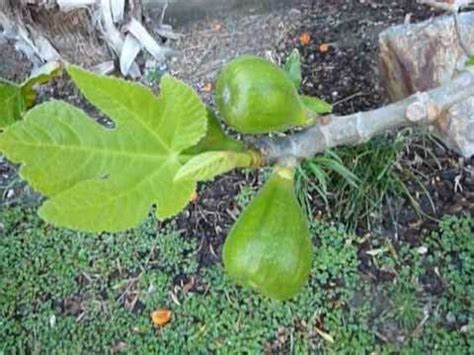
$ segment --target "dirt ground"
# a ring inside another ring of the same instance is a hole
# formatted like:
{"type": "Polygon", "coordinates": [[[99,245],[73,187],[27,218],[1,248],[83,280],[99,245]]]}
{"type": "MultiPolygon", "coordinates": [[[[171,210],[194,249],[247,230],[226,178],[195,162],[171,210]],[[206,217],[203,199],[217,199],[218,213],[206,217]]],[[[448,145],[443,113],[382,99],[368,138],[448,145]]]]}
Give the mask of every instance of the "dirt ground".
{"type": "MultiPolygon", "coordinates": [[[[377,76],[377,43],[378,33],[392,24],[428,19],[437,13],[410,0],[399,1],[337,0],[333,1],[308,1],[299,7],[267,13],[233,13],[193,22],[176,29],[180,34],[180,39],[170,45],[178,51],[176,56],[170,60],[169,71],[193,85],[207,102],[212,103],[213,87],[217,72],[225,62],[238,55],[247,53],[260,54],[280,64],[293,48],[299,48],[303,58],[303,90],[305,94],[317,96],[333,103],[336,114],[346,114],[375,108],[387,103],[377,76]],[[307,42],[303,44],[301,37],[307,33],[307,42]]],[[[413,242],[434,225],[434,220],[446,214],[474,212],[474,159],[464,160],[440,146],[432,145],[432,156],[419,155],[415,148],[403,160],[412,165],[415,159],[424,159],[417,167],[423,170],[425,186],[435,203],[435,211],[431,210],[427,201],[420,197],[420,202],[425,212],[434,218],[420,218],[405,200],[400,202],[396,217],[397,223],[377,228],[390,236],[413,242]]],[[[198,200],[188,207],[177,219],[178,226],[189,236],[197,235],[201,236],[200,258],[202,263],[213,263],[218,261],[222,243],[238,212],[235,205],[235,197],[244,186],[257,186],[261,184],[259,172],[248,174],[234,172],[218,179],[214,183],[201,186],[198,200]]],[[[23,78],[30,67],[14,50],[12,44],[4,43],[0,45],[0,76],[17,81],[23,78]]],[[[58,80],[42,89],[41,97],[46,99],[52,97],[64,99],[86,108],[90,112],[94,111],[77,94],[66,80],[58,80]]],[[[16,170],[5,162],[0,161],[1,188],[3,203],[10,204],[20,192],[10,188],[8,182],[16,170]]],[[[423,195],[413,187],[415,194],[423,195]]],[[[362,268],[367,264],[361,259],[362,268]]],[[[368,273],[376,272],[367,268],[368,273]]]]}
{"type": "MultiPolygon", "coordinates": [[[[208,101],[212,102],[212,93],[205,87],[213,83],[220,67],[228,60],[240,54],[248,53],[259,54],[280,64],[294,47],[299,48],[303,58],[303,92],[334,103],[334,111],[340,115],[377,108],[388,102],[379,81],[377,64],[378,34],[392,24],[429,19],[439,13],[412,1],[310,1],[300,7],[269,14],[254,14],[243,17],[239,14],[192,23],[181,30],[182,38],[178,46],[182,54],[170,65],[173,73],[192,83],[208,101]],[[301,35],[309,34],[309,43],[301,44],[301,35]],[[320,50],[321,46],[328,44],[328,50],[320,50]]],[[[420,204],[429,217],[420,218],[407,201],[400,201],[395,217],[396,221],[374,228],[390,238],[414,243],[436,225],[436,219],[446,214],[474,213],[474,159],[466,160],[434,143],[430,148],[434,153],[432,157],[414,149],[403,158],[407,166],[413,165],[424,172],[424,184],[435,204],[434,212],[419,187],[412,186],[414,195],[420,196],[420,204]],[[424,159],[421,164],[414,161],[424,159]]],[[[245,177],[239,173],[234,173],[220,179],[216,182],[202,188],[198,202],[189,207],[178,219],[180,226],[204,236],[203,242],[210,252],[203,254],[203,260],[218,259],[218,252],[228,229],[233,222],[231,211],[235,210],[233,197],[243,185],[260,185],[258,174],[245,177]]],[[[358,233],[363,234],[369,232],[362,227],[358,233]]],[[[362,244],[360,258],[365,255],[362,244]]],[[[368,273],[378,273],[367,268],[368,273]]],[[[361,259],[363,267],[367,264],[361,259]]]]}

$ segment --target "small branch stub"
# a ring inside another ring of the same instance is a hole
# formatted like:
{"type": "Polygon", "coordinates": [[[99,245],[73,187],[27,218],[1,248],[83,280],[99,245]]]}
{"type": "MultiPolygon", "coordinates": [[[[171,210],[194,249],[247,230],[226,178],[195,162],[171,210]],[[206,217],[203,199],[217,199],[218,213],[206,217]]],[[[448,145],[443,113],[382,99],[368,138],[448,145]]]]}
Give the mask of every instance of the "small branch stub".
{"type": "Polygon", "coordinates": [[[406,114],[406,118],[411,122],[416,123],[421,123],[425,121],[427,123],[432,123],[436,121],[440,116],[441,110],[439,106],[435,101],[431,99],[428,93],[418,93],[413,96],[416,98],[416,101],[408,106],[406,114]]]}
{"type": "Polygon", "coordinates": [[[414,122],[420,122],[426,120],[428,116],[427,104],[429,100],[429,95],[425,93],[416,93],[417,100],[413,103],[409,105],[407,111],[406,116],[409,121],[414,122]]]}

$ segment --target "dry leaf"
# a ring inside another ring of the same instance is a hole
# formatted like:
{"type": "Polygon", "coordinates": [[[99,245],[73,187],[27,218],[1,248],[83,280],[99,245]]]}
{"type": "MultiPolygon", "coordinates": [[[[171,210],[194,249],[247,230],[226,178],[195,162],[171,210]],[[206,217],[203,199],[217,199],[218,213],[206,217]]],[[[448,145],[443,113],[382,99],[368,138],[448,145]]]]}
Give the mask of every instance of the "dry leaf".
{"type": "Polygon", "coordinates": [[[151,317],[153,325],[157,327],[162,327],[169,323],[171,319],[171,311],[168,309],[160,309],[151,313],[151,317]]]}
{"type": "Polygon", "coordinates": [[[383,254],[388,251],[388,248],[385,247],[383,248],[374,249],[366,251],[366,255],[367,254],[371,256],[376,256],[382,254],[383,254]]]}
{"type": "Polygon", "coordinates": [[[57,0],[57,5],[60,7],[61,11],[68,12],[78,8],[84,7],[92,5],[95,5],[97,1],[95,0],[57,0]]]}
{"type": "Polygon", "coordinates": [[[299,40],[301,45],[305,46],[309,44],[311,40],[311,34],[310,36],[309,32],[303,32],[299,38],[299,40]]]}
{"type": "Polygon", "coordinates": [[[111,1],[111,5],[112,15],[114,22],[115,23],[120,23],[122,22],[124,18],[125,4],[125,0],[114,0],[116,1],[111,1]]]}
{"type": "Polygon", "coordinates": [[[392,256],[396,259],[398,259],[398,255],[396,250],[393,244],[389,241],[388,240],[387,245],[388,250],[392,256]]]}
{"type": "Polygon", "coordinates": [[[210,93],[211,92],[213,88],[212,83],[206,83],[203,87],[202,91],[206,93],[210,93]]]}
{"type": "Polygon", "coordinates": [[[140,72],[135,70],[134,67],[136,65],[135,61],[142,48],[140,42],[131,34],[127,34],[123,45],[122,50],[120,57],[120,65],[121,73],[125,76],[129,75],[135,78],[139,76],[140,72]]]}
{"type": "Polygon", "coordinates": [[[190,202],[194,202],[193,203],[197,201],[198,197],[198,193],[194,191],[191,195],[190,200],[190,202]]]}
{"type": "Polygon", "coordinates": [[[183,285],[183,292],[187,293],[188,292],[195,286],[195,279],[193,276],[190,280],[190,281],[183,285]]]}
{"type": "Polygon", "coordinates": [[[325,43],[324,43],[319,46],[319,50],[321,53],[325,53],[329,51],[329,44],[325,43]]]}
{"type": "Polygon", "coordinates": [[[164,47],[157,43],[155,39],[151,36],[147,30],[140,22],[133,18],[132,18],[128,24],[127,27],[128,32],[132,34],[145,49],[161,64],[171,52],[171,49],[167,47],[164,47]]]}
{"type": "Polygon", "coordinates": [[[323,339],[332,344],[334,343],[334,338],[329,334],[319,329],[320,328],[315,327],[315,330],[323,339]]]}

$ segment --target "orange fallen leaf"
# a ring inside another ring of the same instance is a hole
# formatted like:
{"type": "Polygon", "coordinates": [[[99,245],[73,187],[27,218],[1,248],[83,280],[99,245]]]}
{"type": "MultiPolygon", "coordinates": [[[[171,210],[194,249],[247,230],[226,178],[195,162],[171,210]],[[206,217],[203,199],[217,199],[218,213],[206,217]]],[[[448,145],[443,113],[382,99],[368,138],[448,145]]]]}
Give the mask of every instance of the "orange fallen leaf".
{"type": "Polygon", "coordinates": [[[212,91],[213,87],[212,83],[206,83],[203,87],[203,92],[210,93],[212,91]]]}
{"type": "Polygon", "coordinates": [[[194,191],[191,195],[190,200],[190,202],[196,202],[198,198],[198,193],[194,191]]]}
{"type": "Polygon", "coordinates": [[[319,46],[319,50],[321,53],[325,53],[329,51],[329,44],[325,43],[324,43],[319,46]]]}
{"type": "Polygon", "coordinates": [[[153,325],[158,327],[162,327],[166,325],[166,324],[170,322],[172,313],[169,309],[160,309],[151,313],[151,317],[153,325]]]}
{"type": "Polygon", "coordinates": [[[310,36],[309,32],[305,32],[300,35],[299,40],[301,45],[305,46],[309,44],[311,40],[311,34],[310,36]]]}

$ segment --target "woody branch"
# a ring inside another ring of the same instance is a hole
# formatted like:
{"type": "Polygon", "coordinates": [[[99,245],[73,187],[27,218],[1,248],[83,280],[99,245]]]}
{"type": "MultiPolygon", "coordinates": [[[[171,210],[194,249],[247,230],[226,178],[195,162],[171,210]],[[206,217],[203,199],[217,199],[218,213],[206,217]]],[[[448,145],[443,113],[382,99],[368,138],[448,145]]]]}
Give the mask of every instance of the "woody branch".
{"type": "MultiPolygon", "coordinates": [[[[449,147],[466,157],[474,156],[474,70],[465,66],[467,57],[455,28],[456,24],[452,17],[442,17],[415,25],[396,26],[380,34],[380,71],[388,96],[396,103],[368,112],[361,112],[345,116],[329,115],[321,118],[315,125],[295,134],[282,137],[264,137],[254,144],[262,154],[264,162],[269,164],[309,158],[327,149],[343,145],[353,145],[365,142],[374,136],[387,131],[409,126],[422,126],[437,134],[449,147]]],[[[474,48],[474,13],[464,13],[459,18],[460,31],[467,40],[465,45],[472,52],[474,48]]]]}

